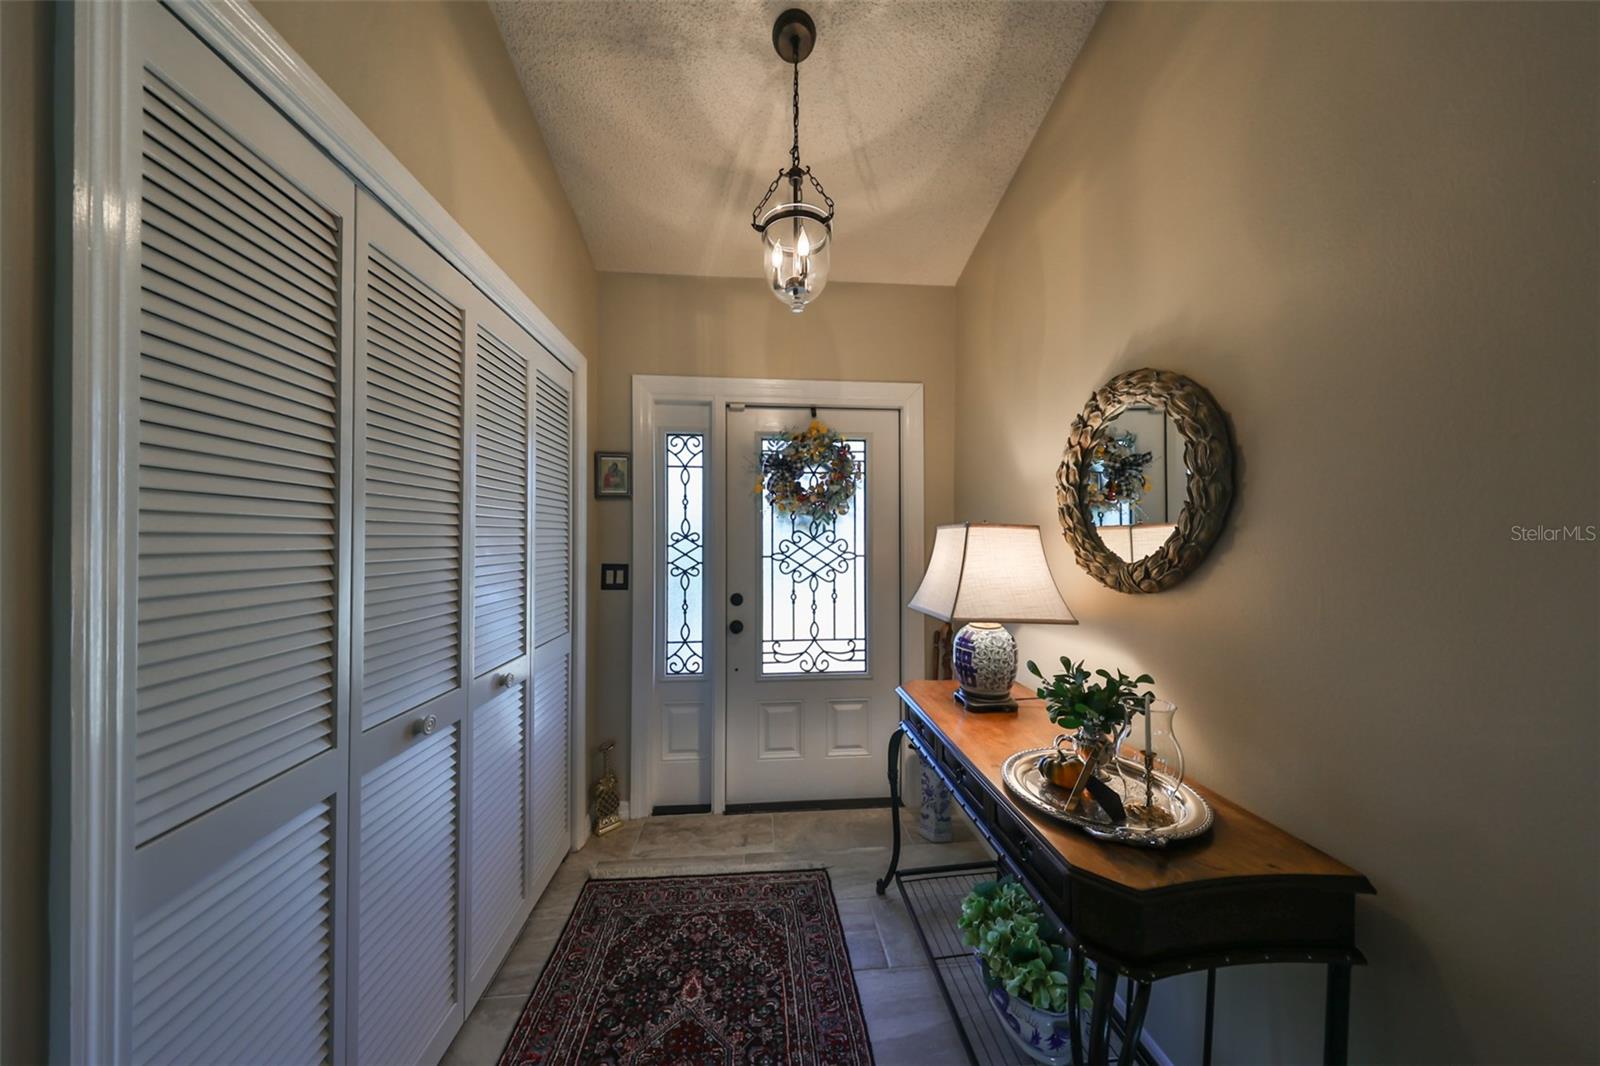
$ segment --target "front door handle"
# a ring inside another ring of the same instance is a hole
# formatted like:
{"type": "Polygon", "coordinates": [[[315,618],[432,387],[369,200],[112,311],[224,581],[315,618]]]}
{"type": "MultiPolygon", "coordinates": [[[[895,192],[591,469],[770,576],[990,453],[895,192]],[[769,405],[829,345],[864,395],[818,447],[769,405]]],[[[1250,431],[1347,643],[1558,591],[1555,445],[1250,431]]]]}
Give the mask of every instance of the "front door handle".
{"type": "Polygon", "coordinates": [[[742,621],[735,619],[728,624],[729,631],[734,634],[738,634],[742,633],[744,626],[742,621]]]}

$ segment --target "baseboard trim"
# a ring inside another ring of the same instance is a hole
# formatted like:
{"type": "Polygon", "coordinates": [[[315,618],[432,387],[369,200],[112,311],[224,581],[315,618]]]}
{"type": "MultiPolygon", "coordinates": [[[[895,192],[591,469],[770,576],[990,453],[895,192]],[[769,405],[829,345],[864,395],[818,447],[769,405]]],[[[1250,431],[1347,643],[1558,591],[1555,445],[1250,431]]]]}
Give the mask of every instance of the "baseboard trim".
{"type": "Polygon", "coordinates": [[[711,808],[710,804],[681,804],[677,805],[658,805],[652,808],[651,816],[659,816],[710,813],[711,808]]]}
{"type": "Polygon", "coordinates": [[[764,813],[777,813],[798,811],[888,808],[891,802],[889,797],[868,797],[862,798],[827,800],[809,800],[766,803],[730,804],[725,805],[725,814],[764,813]]]}

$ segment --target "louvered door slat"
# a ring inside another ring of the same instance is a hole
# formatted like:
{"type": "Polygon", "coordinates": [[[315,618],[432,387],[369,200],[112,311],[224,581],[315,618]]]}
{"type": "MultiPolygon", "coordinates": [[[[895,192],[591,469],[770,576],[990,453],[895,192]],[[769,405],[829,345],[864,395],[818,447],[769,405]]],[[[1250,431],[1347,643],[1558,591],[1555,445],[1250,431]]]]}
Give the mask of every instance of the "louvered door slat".
{"type": "Polygon", "coordinates": [[[318,210],[307,199],[275,182],[276,169],[242,144],[163,79],[153,75],[147,79],[146,127],[156,142],[173,147],[181,157],[197,161],[205,173],[231,188],[242,207],[230,212],[259,224],[263,232],[273,233],[289,247],[323,264],[330,273],[337,273],[338,243],[320,230],[318,210]]]}
{"type": "Polygon", "coordinates": [[[471,793],[472,854],[471,887],[471,946],[470,973],[490,961],[487,955],[517,916],[524,896],[524,819],[526,809],[524,787],[525,687],[519,683],[505,689],[475,712],[471,793]]]}
{"type": "Polygon", "coordinates": [[[521,354],[480,326],[478,333],[477,356],[474,593],[474,673],[480,675],[525,653],[527,646],[526,622],[527,592],[528,468],[527,361],[521,354]]]}
{"type": "Polygon", "coordinates": [[[216,250],[208,255],[195,246],[200,241],[184,242],[172,235],[176,229],[165,207],[176,207],[164,198],[162,190],[152,184],[147,187],[146,199],[148,206],[143,228],[145,244],[162,273],[186,282],[201,276],[226,290],[228,300],[254,317],[273,323],[277,328],[306,338],[315,344],[333,340],[337,332],[337,315],[334,309],[320,305],[316,296],[308,296],[302,287],[290,284],[258,266],[243,261],[241,256],[216,250]]]}
{"type": "Polygon", "coordinates": [[[529,807],[532,824],[534,891],[542,888],[566,854],[570,840],[568,796],[568,749],[570,704],[570,682],[569,657],[564,651],[539,667],[534,676],[532,747],[532,791],[529,807]]]}
{"type": "Polygon", "coordinates": [[[571,604],[571,468],[572,458],[570,400],[567,386],[540,370],[536,373],[535,458],[535,645],[541,645],[565,634],[570,630],[571,604]]]}
{"type": "Polygon", "coordinates": [[[141,307],[141,329],[146,333],[179,344],[232,358],[255,359],[270,373],[279,366],[294,374],[303,374],[314,379],[332,381],[331,368],[325,366],[316,347],[290,339],[264,337],[246,320],[228,310],[226,305],[216,304],[200,310],[169,299],[157,290],[145,289],[141,307]]]}
{"type": "Polygon", "coordinates": [[[134,768],[136,841],[151,840],[332,746],[339,512],[336,488],[340,220],[153,73],[146,73],[143,100],[145,154],[139,419],[137,711],[134,768]],[[271,587],[266,598],[241,592],[271,587]]]}
{"type": "Polygon", "coordinates": [[[375,248],[369,248],[365,262],[368,302],[366,344],[364,642],[362,725],[368,729],[460,686],[459,655],[461,596],[463,311],[375,248]]]}
{"type": "Polygon", "coordinates": [[[362,1061],[378,1063],[414,1062],[456,1001],[455,965],[457,846],[457,732],[454,727],[430,737],[420,739],[403,753],[366,775],[361,784],[361,825],[359,831],[359,943],[357,948],[358,1044],[362,1061]]]}
{"type": "Polygon", "coordinates": [[[145,347],[146,358],[150,360],[150,378],[161,382],[168,401],[177,398],[184,409],[192,409],[212,396],[228,402],[221,405],[223,415],[237,413],[241,407],[259,421],[263,416],[273,420],[272,427],[321,441],[332,441],[335,431],[335,418],[324,408],[322,395],[301,393],[279,378],[254,377],[201,353],[175,349],[152,337],[145,347]]]}
{"type": "Polygon", "coordinates": [[[301,1054],[272,1061],[319,1061],[328,1057],[332,983],[333,811],[324,802],[247,847],[209,877],[139,922],[133,936],[132,1058],[140,1062],[257,1062],[263,1042],[297,1046],[301,1054]]]}

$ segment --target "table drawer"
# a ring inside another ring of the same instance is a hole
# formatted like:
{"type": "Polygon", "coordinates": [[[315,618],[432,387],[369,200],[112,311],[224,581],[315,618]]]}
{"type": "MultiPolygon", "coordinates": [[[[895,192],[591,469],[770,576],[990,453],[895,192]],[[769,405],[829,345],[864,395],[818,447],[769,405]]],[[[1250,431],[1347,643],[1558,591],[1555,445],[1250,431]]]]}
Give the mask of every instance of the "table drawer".
{"type": "MultiPolygon", "coordinates": [[[[1017,818],[1000,806],[995,812],[992,824],[1011,856],[1041,890],[1051,897],[1052,906],[1060,900],[1063,905],[1066,898],[1067,869],[1064,863],[1017,818]]],[[[1060,918],[1070,920],[1069,914],[1061,913],[1060,918]]]]}
{"type": "Polygon", "coordinates": [[[943,748],[931,727],[919,715],[908,711],[905,721],[907,726],[917,745],[935,760],[941,760],[943,748]]]}
{"type": "Polygon", "coordinates": [[[948,779],[966,802],[985,820],[992,816],[994,805],[979,776],[967,768],[955,752],[942,748],[939,754],[941,764],[948,779]]]}

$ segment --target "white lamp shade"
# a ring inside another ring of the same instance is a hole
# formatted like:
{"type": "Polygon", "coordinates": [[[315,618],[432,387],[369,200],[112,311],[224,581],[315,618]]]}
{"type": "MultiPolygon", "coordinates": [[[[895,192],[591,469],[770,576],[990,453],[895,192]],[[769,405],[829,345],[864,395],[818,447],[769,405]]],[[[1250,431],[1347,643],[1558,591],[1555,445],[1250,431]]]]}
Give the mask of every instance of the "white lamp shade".
{"type": "Polygon", "coordinates": [[[942,620],[1070,624],[1078,622],[1060,596],[1045,558],[1039,526],[965,523],[939,527],[928,569],[909,607],[942,620]]]}

